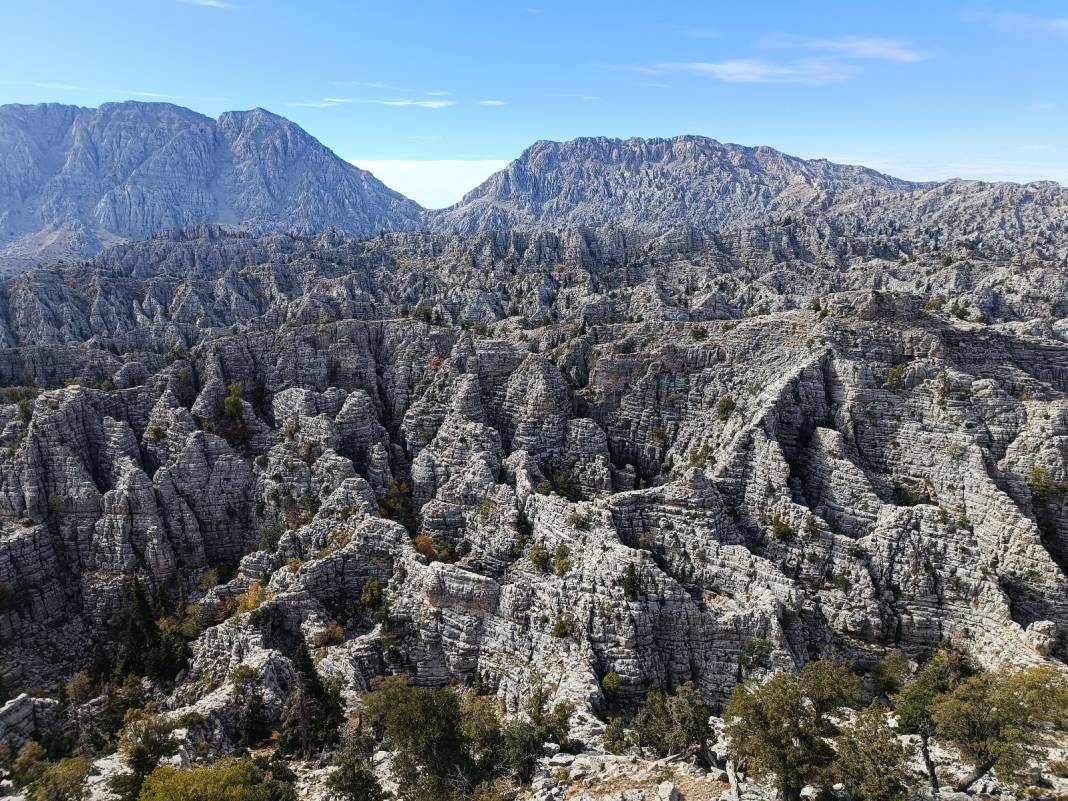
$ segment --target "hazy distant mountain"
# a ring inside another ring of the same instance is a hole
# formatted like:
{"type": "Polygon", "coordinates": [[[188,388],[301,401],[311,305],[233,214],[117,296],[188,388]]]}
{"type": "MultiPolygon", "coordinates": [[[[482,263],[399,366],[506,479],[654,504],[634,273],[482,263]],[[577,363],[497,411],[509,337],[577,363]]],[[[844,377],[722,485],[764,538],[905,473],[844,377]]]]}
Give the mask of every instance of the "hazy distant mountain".
{"type": "Polygon", "coordinates": [[[426,213],[432,229],[460,233],[494,230],[613,225],[656,233],[683,222],[707,230],[737,229],[805,219],[835,235],[906,238],[913,243],[942,247],[953,246],[1002,255],[1033,249],[1062,256],[1068,242],[1068,191],[1051,182],[1024,185],[955,180],[942,183],[912,183],[865,168],[793,157],[767,147],[744,147],[697,136],[682,136],[669,139],[638,139],[580,138],[566,143],[539,141],[451,208],[426,213]]]}
{"type": "Polygon", "coordinates": [[[256,231],[283,229],[338,229],[353,235],[419,227],[421,207],[388,188],[370,174],[346,163],[292,122],[261,109],[225,113],[216,120],[171,104],[124,102],[92,109],[54,104],[0,106],[0,263],[15,264],[31,260],[89,256],[112,240],[142,238],[163,229],[206,223],[230,224],[256,231]]]}
{"type": "Polygon", "coordinates": [[[437,214],[437,224],[459,232],[499,228],[570,224],[590,226],[608,224],[641,227],[661,227],[684,221],[710,227],[742,218],[762,217],[775,207],[794,207],[822,193],[834,193],[857,188],[907,190],[913,185],[862,167],[836,165],[825,160],[805,161],[766,147],[741,147],[698,136],[682,136],[669,139],[640,139],[580,138],[564,143],[540,141],[528,148],[518,159],[466,195],[460,203],[437,214]]]}
{"type": "Polygon", "coordinates": [[[89,109],[54,104],[0,107],[0,268],[22,268],[38,261],[91,256],[112,241],[143,238],[163,230],[208,223],[236,226],[253,232],[337,230],[360,237],[386,230],[420,229],[463,234],[505,230],[552,230],[609,225],[654,235],[682,224],[720,234],[789,225],[803,246],[814,253],[832,239],[864,240],[869,248],[945,250],[1001,257],[1030,253],[1046,259],[1068,256],[1068,192],[1057,184],[911,183],[861,167],[793,157],[767,147],[743,147],[696,136],[655,139],[582,138],[563,143],[540,141],[449,209],[428,211],[340,158],[293,123],[263,110],[224,113],[217,121],[170,104],[126,102],[89,109]]]}

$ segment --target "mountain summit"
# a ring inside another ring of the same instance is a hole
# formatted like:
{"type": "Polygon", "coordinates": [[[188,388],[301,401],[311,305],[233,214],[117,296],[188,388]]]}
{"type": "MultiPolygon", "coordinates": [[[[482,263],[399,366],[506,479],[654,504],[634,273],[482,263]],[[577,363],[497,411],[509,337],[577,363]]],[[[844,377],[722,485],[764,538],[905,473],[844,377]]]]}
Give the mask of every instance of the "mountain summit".
{"type": "Polygon", "coordinates": [[[793,157],[768,147],[745,147],[698,136],[680,136],[668,139],[616,139],[601,137],[580,138],[566,142],[539,141],[527,149],[519,158],[466,195],[460,203],[439,213],[438,225],[457,232],[547,225],[620,225],[645,228],[664,228],[684,220],[705,227],[716,227],[727,222],[764,217],[772,208],[795,206],[821,194],[835,194],[858,189],[908,191],[916,185],[865,168],[793,157]]]}
{"type": "Polygon", "coordinates": [[[38,260],[90,256],[112,240],[143,238],[163,229],[207,223],[229,224],[257,232],[281,229],[339,230],[355,235],[419,227],[421,208],[365,172],[345,162],[294,123],[262,109],[225,113],[216,120],[168,103],[122,102],[93,109],[54,104],[0,106],[0,262],[11,266],[38,260]]]}

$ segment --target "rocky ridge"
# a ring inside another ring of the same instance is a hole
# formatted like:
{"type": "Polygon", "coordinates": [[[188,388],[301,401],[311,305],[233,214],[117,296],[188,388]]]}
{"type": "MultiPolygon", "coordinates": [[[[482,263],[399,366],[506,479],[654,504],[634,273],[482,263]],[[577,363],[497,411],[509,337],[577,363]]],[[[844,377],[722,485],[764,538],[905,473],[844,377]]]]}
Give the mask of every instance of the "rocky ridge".
{"type": "MultiPolygon", "coordinates": [[[[920,659],[948,639],[962,644],[986,667],[1063,663],[1068,619],[1065,416],[1068,405],[1068,347],[1063,342],[1063,272],[1059,262],[1001,261],[949,250],[877,251],[862,240],[826,239],[818,254],[765,236],[707,237],[686,226],[654,237],[620,229],[490,233],[475,237],[399,233],[358,241],[337,235],[252,237],[205,227],[114,247],[90,263],[39,269],[0,284],[0,376],[10,389],[0,410],[0,641],[0,666],[10,686],[53,686],[113,646],[125,579],[137,574],[161,605],[192,604],[200,623],[188,669],[158,702],[178,719],[195,711],[199,724],[187,735],[220,754],[232,746],[236,721],[229,676],[241,663],[260,668],[262,698],[277,716],[293,679],[290,658],[296,641],[315,643],[320,668],[339,678],[352,702],[375,675],[411,671],[420,683],[479,682],[514,714],[530,689],[532,668],[589,715],[603,707],[600,679],[610,671],[620,676],[622,704],[693,680],[718,709],[738,680],[828,657],[868,666],[896,647],[920,659]],[[384,607],[358,602],[372,581],[382,588],[384,607]],[[752,642],[766,643],[757,661],[743,657],[752,642]]],[[[20,722],[0,732],[14,742],[27,736],[20,722]]],[[[26,695],[9,717],[26,720],[26,695]]]]}
{"type": "Polygon", "coordinates": [[[162,230],[204,223],[224,224],[257,232],[277,230],[338,230],[356,236],[419,227],[420,207],[382,184],[370,174],[343,161],[290,121],[261,109],[224,113],[216,121],[184,108],[164,103],[122,102],[91,109],[56,104],[0,106],[0,267],[24,269],[37,262],[90,257],[112,242],[146,237],[162,230]]]}

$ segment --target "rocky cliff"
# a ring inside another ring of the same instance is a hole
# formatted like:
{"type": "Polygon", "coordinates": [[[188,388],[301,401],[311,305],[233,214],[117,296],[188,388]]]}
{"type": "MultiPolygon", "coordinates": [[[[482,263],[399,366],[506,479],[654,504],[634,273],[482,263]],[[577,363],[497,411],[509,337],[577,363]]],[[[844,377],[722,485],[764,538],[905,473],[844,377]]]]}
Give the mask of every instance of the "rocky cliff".
{"type": "Polygon", "coordinates": [[[375,673],[405,664],[428,682],[480,678],[516,704],[526,665],[535,662],[578,700],[596,698],[598,676],[615,669],[630,696],[691,679],[721,702],[743,670],[738,653],[749,638],[774,643],[768,665],[791,666],[828,654],[872,661],[893,646],[920,655],[946,638],[963,637],[984,664],[1025,664],[1063,655],[1066,610],[1063,417],[1068,359],[1054,298],[1063,296],[1063,270],[1038,266],[1020,272],[977,263],[881,262],[811,273],[786,264],[761,278],[744,276],[723,245],[629,240],[622,232],[488,235],[475,240],[411,234],[356,241],[333,236],[249,238],[209,230],[113,248],[91,264],[34,271],[1,285],[0,373],[10,389],[0,456],[0,578],[7,590],[0,622],[3,668],[12,683],[58,681],[106,643],[124,577],[139,573],[157,593],[195,601],[210,619],[254,580],[273,593],[262,613],[209,627],[196,643],[191,682],[255,653],[284,660],[283,640],[339,621],[347,636],[324,652],[357,690],[375,673]],[[350,603],[370,577],[389,589],[389,636],[350,603]],[[537,545],[556,561],[546,575],[527,556],[537,545]],[[206,590],[197,583],[212,568],[233,579],[206,590]],[[264,550],[263,530],[285,532],[264,550]]]}
{"type": "Polygon", "coordinates": [[[40,260],[75,259],[93,255],[112,241],[145,237],[162,230],[202,223],[226,224],[258,232],[273,230],[339,230],[356,236],[419,226],[419,206],[381,184],[372,175],[343,161],[294,124],[262,109],[224,113],[217,121],[171,104],[123,102],[92,109],[54,104],[0,106],[0,267],[19,268],[40,260]]]}
{"type": "Polygon", "coordinates": [[[910,183],[860,167],[796,158],[767,147],[745,147],[696,136],[681,136],[669,139],[636,139],[582,138],[567,142],[539,142],[448,210],[426,213],[431,228],[462,233],[521,228],[531,230],[567,226],[617,226],[657,233],[682,223],[704,230],[732,234],[758,226],[779,225],[788,231],[796,224],[816,226],[824,237],[862,238],[914,246],[963,247],[1002,257],[1032,252],[1047,258],[1064,258],[1068,251],[1068,191],[1051,182],[1024,185],[955,180],[942,183],[910,183]]]}

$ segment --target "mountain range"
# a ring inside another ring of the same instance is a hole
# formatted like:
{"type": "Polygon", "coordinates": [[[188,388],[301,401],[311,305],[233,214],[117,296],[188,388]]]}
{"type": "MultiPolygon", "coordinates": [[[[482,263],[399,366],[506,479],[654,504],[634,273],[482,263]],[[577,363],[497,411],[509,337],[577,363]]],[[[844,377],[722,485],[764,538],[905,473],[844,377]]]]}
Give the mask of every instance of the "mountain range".
{"type": "Polygon", "coordinates": [[[357,236],[419,227],[421,210],[417,204],[384,186],[370,174],[343,161],[295,124],[261,109],[225,113],[216,120],[170,104],[125,102],[90,109],[53,104],[0,106],[0,258],[13,265],[90,256],[112,241],[143,238],[161,230],[211,222],[235,226],[251,231],[336,229],[357,236]]]}
{"type": "Polygon", "coordinates": [[[108,801],[180,797],[136,788],[216,771],[264,770],[295,791],[236,797],[337,801],[333,777],[355,774],[362,789],[344,797],[475,801],[769,801],[788,796],[738,744],[730,720],[764,726],[762,714],[733,714],[737,699],[772,691],[790,752],[820,755],[803,779],[832,799],[844,754],[876,741],[872,758],[910,791],[863,790],[848,798],[958,799],[1068,796],[1067,740],[1052,740],[1068,712],[1068,203],[1057,184],[909,183],[870,170],[696,138],[538,142],[450,209],[425,210],[340,159],[290,122],[259,109],[208,119],[172,105],[128,103],[92,109],[46,106],[0,108],[0,230],[10,275],[0,277],[0,793],[37,801],[63,773],[64,797],[108,801]],[[998,704],[1016,716],[995,735],[1026,743],[1006,764],[967,750],[940,710],[957,706],[968,730],[998,704]],[[444,792],[402,789],[431,774],[444,792]],[[808,721],[824,703],[835,724],[808,721]],[[1026,689],[1043,675],[1055,692],[1026,689]],[[401,730],[419,733],[409,752],[401,730]]]}
{"type": "Polygon", "coordinates": [[[337,231],[360,238],[386,231],[424,230],[466,234],[495,230],[614,226],[653,233],[681,223],[715,232],[810,218],[841,234],[922,239],[1003,255],[1032,250],[1046,257],[1063,257],[1067,251],[1068,191],[1051,182],[1024,185],[967,181],[911,183],[866,168],[792,157],[767,147],[744,147],[697,136],[651,139],[583,138],[564,143],[539,141],[449,209],[426,210],[340,158],[292,122],[261,109],[224,113],[217,121],[171,104],[126,102],[90,109],[51,104],[0,108],[0,266],[17,270],[38,262],[91,257],[111,242],[143,238],[163,230],[201,224],[221,224],[255,233],[337,231]]]}

